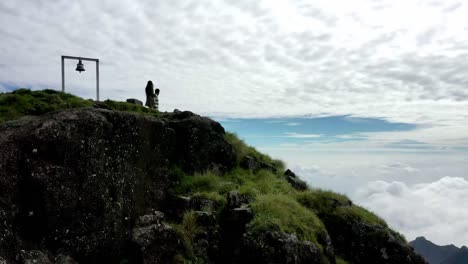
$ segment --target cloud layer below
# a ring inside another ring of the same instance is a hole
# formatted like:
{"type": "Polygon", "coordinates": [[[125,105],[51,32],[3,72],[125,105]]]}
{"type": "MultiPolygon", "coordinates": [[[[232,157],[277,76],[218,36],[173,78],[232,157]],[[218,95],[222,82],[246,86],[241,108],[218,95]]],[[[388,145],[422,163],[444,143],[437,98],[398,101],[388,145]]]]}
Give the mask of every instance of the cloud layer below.
{"type": "Polygon", "coordinates": [[[384,181],[375,181],[370,183],[359,191],[359,200],[366,206],[373,209],[375,212],[383,217],[395,228],[402,231],[409,237],[413,239],[421,234],[425,234],[432,241],[438,244],[444,245],[449,244],[464,245],[468,244],[468,210],[466,206],[468,202],[468,181],[463,178],[457,177],[444,177],[436,181],[428,183],[409,185],[399,181],[388,182],[384,181]]]}

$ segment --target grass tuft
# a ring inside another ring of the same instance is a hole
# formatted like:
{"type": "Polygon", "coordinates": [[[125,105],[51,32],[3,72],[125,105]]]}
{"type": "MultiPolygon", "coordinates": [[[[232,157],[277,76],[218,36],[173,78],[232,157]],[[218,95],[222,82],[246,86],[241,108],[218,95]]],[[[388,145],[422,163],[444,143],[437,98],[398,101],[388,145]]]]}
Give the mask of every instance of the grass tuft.
{"type": "Polygon", "coordinates": [[[295,233],[299,239],[311,241],[316,245],[321,247],[317,240],[317,235],[323,232],[326,229],[316,214],[302,206],[292,197],[290,196],[279,194],[263,194],[257,196],[255,200],[251,205],[254,213],[254,218],[248,226],[248,229],[253,232],[280,231],[288,233],[295,233]]]}
{"type": "Polygon", "coordinates": [[[246,156],[250,156],[255,158],[259,161],[265,162],[271,164],[276,167],[280,172],[284,171],[285,165],[283,161],[273,159],[269,156],[261,153],[253,147],[249,146],[234,133],[226,132],[225,139],[232,145],[235,152],[237,160],[237,164],[240,164],[241,160],[246,156]]]}

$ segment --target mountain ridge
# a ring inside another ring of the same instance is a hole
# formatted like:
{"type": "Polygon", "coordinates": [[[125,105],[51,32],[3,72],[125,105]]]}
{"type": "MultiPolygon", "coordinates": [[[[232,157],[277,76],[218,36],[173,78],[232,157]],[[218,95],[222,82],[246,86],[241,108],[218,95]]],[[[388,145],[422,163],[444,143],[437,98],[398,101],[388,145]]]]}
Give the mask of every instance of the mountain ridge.
{"type": "Polygon", "coordinates": [[[431,264],[464,264],[468,263],[468,249],[466,246],[458,247],[452,244],[450,245],[439,246],[432,242],[421,236],[410,242],[410,245],[414,248],[416,252],[422,256],[431,264]]]}
{"type": "Polygon", "coordinates": [[[171,113],[152,112],[143,107],[112,101],[94,102],[53,91],[31,91],[23,90],[0,95],[0,173],[0,258],[1,264],[32,263],[289,263],[343,264],[347,263],[422,264],[427,263],[414,252],[401,234],[389,228],[385,222],[373,213],[351,202],[346,196],[310,187],[291,171],[285,169],[283,163],[257,151],[232,134],[225,131],[219,123],[188,111],[175,111],[171,113]]]}

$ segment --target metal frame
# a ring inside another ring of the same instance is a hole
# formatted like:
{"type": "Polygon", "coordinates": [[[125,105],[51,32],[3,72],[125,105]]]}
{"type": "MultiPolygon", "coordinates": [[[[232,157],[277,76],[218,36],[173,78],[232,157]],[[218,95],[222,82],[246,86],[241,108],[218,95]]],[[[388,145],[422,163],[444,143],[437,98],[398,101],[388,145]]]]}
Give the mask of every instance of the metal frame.
{"type": "Polygon", "coordinates": [[[70,59],[88,61],[95,61],[96,63],[96,93],[97,101],[99,101],[99,59],[89,58],[80,57],[70,56],[61,56],[61,60],[62,80],[62,92],[65,92],[65,80],[64,61],[66,59],[70,59]]]}

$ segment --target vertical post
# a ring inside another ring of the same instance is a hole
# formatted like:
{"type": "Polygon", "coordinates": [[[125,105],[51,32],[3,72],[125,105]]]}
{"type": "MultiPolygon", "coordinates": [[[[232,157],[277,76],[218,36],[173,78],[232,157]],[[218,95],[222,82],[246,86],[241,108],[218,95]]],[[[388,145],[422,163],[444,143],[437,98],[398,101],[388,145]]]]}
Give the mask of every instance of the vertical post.
{"type": "Polygon", "coordinates": [[[62,92],[65,92],[65,78],[64,63],[64,56],[62,56],[61,59],[61,63],[62,79],[62,92]]]}
{"type": "Polygon", "coordinates": [[[99,60],[96,60],[96,87],[97,101],[99,101],[99,60]]]}

